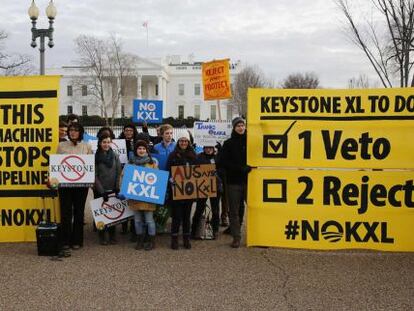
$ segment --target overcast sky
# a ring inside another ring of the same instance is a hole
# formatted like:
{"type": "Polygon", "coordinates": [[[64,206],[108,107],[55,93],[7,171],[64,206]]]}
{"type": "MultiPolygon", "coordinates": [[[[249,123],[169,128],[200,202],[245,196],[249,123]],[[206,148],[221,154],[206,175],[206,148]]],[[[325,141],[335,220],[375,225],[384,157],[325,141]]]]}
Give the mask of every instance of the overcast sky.
{"type": "MultiPolygon", "coordinates": [[[[266,75],[276,83],[282,81],[289,73],[311,71],[317,74],[323,87],[346,88],[348,79],[363,73],[375,80],[375,75],[361,51],[348,40],[343,30],[345,24],[342,15],[332,0],[143,0],[54,0],[58,13],[55,23],[55,48],[46,50],[46,68],[75,64],[76,57],[73,41],[80,34],[94,35],[104,37],[112,33],[122,38],[126,50],[144,57],[162,57],[168,55],[180,55],[184,58],[193,53],[195,61],[205,61],[221,58],[229,58],[233,61],[241,60],[243,64],[258,65],[266,75]],[[143,21],[148,21],[149,43],[147,48],[146,30],[143,26],[143,21]]],[[[33,56],[37,66],[39,55],[38,49],[30,48],[31,36],[30,30],[31,24],[27,12],[31,0],[1,0],[1,12],[0,27],[10,35],[6,43],[6,51],[23,53],[33,56]]],[[[44,12],[49,0],[36,0],[41,13],[38,22],[38,27],[47,27],[47,19],[44,12]]]]}

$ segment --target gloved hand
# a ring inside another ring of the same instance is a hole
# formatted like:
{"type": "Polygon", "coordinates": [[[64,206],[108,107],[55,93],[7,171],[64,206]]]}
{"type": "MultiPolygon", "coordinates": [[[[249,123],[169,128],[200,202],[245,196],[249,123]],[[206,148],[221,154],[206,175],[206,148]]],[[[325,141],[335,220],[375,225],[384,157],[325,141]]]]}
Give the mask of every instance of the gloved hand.
{"type": "Polygon", "coordinates": [[[116,196],[116,198],[122,201],[126,200],[126,198],[123,194],[117,193],[116,196]]]}
{"type": "Polygon", "coordinates": [[[102,196],[104,202],[108,202],[109,199],[108,194],[109,193],[104,193],[102,196]]]}
{"type": "Polygon", "coordinates": [[[242,168],[242,172],[248,174],[252,169],[252,167],[248,165],[247,165],[242,168]]]}
{"type": "Polygon", "coordinates": [[[215,148],[218,150],[216,151],[221,151],[219,150],[223,147],[222,146],[220,142],[217,142],[216,146],[215,144],[215,148]]]}
{"type": "Polygon", "coordinates": [[[118,188],[114,189],[115,196],[116,195],[121,191],[119,190],[121,189],[118,188]]]}

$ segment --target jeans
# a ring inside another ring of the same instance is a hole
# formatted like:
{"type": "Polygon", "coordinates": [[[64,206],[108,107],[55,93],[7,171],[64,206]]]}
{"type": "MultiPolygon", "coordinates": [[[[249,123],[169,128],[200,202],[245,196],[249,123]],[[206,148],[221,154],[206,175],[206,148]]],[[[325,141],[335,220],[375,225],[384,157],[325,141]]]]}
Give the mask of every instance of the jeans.
{"type": "Polygon", "coordinates": [[[135,229],[137,235],[143,235],[144,233],[144,226],[143,217],[145,220],[145,222],[148,228],[148,232],[149,236],[155,236],[156,232],[156,228],[153,216],[153,211],[134,211],[134,215],[135,229]]]}
{"type": "Polygon", "coordinates": [[[241,239],[241,225],[245,207],[243,202],[246,201],[247,195],[247,184],[230,184],[226,186],[228,190],[229,212],[229,216],[231,233],[234,238],[241,239]]]}
{"type": "Polygon", "coordinates": [[[83,228],[84,224],[84,212],[85,204],[88,193],[89,188],[83,187],[79,187],[77,188],[60,188],[59,191],[60,208],[61,212],[62,240],[62,244],[65,246],[78,245],[83,246],[83,238],[84,232],[83,228]]]}
{"type": "Polygon", "coordinates": [[[171,213],[172,219],[171,234],[174,236],[178,235],[179,229],[182,223],[182,231],[184,236],[190,236],[190,223],[191,209],[193,200],[178,200],[171,202],[171,213]]]}

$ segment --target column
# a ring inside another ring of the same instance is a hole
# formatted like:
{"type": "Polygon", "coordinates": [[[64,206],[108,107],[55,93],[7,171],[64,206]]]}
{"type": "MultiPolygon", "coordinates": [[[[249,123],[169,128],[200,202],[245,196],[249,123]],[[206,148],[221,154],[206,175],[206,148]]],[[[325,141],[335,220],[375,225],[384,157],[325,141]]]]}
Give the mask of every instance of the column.
{"type": "Polygon", "coordinates": [[[142,99],[142,75],[138,75],[137,78],[137,97],[138,99],[142,99]]]}
{"type": "Polygon", "coordinates": [[[158,100],[163,100],[163,79],[161,75],[159,76],[158,77],[158,100]]]}

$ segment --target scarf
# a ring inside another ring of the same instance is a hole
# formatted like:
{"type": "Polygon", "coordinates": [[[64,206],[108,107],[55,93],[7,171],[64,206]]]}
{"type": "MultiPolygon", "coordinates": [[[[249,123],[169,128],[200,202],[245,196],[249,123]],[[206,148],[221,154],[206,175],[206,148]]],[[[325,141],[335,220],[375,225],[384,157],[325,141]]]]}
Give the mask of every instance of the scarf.
{"type": "Polygon", "coordinates": [[[102,163],[108,168],[112,168],[114,160],[114,153],[112,149],[110,149],[106,152],[105,152],[101,150],[97,151],[95,155],[95,160],[96,164],[98,164],[102,163]]]}
{"type": "Polygon", "coordinates": [[[146,155],[142,157],[138,156],[134,156],[130,161],[131,164],[140,165],[142,166],[143,165],[151,162],[151,158],[147,155],[146,155]]]}

